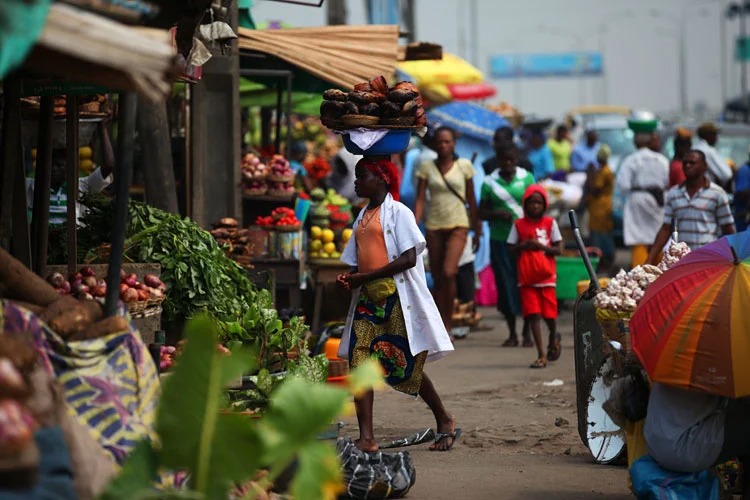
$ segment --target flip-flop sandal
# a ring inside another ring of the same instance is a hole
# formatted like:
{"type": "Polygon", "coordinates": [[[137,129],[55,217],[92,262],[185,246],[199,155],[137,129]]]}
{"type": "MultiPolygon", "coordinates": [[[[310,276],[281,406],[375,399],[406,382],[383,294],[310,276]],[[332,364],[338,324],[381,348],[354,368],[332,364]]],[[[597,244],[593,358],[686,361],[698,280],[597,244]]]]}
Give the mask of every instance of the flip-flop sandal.
{"type": "Polygon", "coordinates": [[[546,368],[547,366],[547,362],[541,359],[536,359],[533,363],[529,365],[529,368],[536,369],[546,368]]]}
{"type": "Polygon", "coordinates": [[[558,332],[555,336],[555,343],[548,346],[547,357],[548,361],[556,361],[560,358],[562,349],[561,342],[561,336],[558,332]]]}
{"type": "Polygon", "coordinates": [[[444,438],[451,438],[451,443],[447,448],[443,450],[439,450],[436,448],[430,448],[430,451],[450,451],[453,447],[456,441],[462,433],[462,428],[456,428],[452,434],[448,433],[436,432],[434,439],[434,445],[436,445],[444,438]]]}
{"type": "Polygon", "coordinates": [[[502,347],[516,347],[520,344],[519,343],[517,338],[509,338],[503,342],[502,347]]]}
{"type": "Polygon", "coordinates": [[[535,346],[534,342],[530,339],[524,339],[521,347],[530,348],[535,346]]]}

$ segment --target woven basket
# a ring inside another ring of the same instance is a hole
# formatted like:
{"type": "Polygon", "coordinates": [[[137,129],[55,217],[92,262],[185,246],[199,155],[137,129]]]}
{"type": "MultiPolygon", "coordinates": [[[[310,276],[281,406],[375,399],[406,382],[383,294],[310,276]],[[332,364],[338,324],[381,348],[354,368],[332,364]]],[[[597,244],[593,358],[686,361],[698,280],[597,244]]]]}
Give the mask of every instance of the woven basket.
{"type": "Polygon", "coordinates": [[[601,327],[603,337],[608,340],[618,342],[622,345],[622,349],[625,354],[632,352],[629,319],[624,319],[597,319],[601,327]]]}
{"type": "Polygon", "coordinates": [[[387,118],[381,119],[379,124],[385,125],[396,126],[403,126],[408,127],[413,125],[415,121],[415,117],[411,116],[402,116],[404,117],[391,118],[387,118]]]}
{"type": "Polygon", "coordinates": [[[254,189],[246,189],[248,188],[243,189],[243,194],[247,196],[260,196],[265,195],[268,191],[268,190],[267,186],[263,186],[265,187],[254,189]]]}
{"type": "Polygon", "coordinates": [[[333,119],[325,117],[321,117],[321,121],[323,125],[329,128],[333,128],[335,129],[343,127],[343,123],[339,120],[337,119],[333,119]]]}
{"type": "Polygon", "coordinates": [[[141,314],[145,311],[147,307],[148,301],[134,301],[132,302],[127,302],[126,304],[128,311],[131,315],[141,314]]]}
{"type": "Polygon", "coordinates": [[[299,225],[277,225],[273,227],[275,231],[282,232],[295,232],[300,230],[301,229],[301,225],[297,224],[299,225]]]}
{"type": "Polygon", "coordinates": [[[281,190],[269,189],[267,193],[269,196],[281,198],[290,198],[292,197],[294,193],[289,191],[281,190]]]}
{"type": "Polygon", "coordinates": [[[336,360],[329,360],[328,371],[328,377],[337,377],[349,374],[349,362],[346,360],[338,359],[336,360]]]}
{"type": "Polygon", "coordinates": [[[379,117],[367,115],[345,115],[340,118],[344,126],[349,127],[368,126],[377,125],[381,119],[379,117]]]}
{"type": "Polygon", "coordinates": [[[269,174],[267,178],[269,181],[274,182],[284,182],[282,183],[292,182],[294,179],[294,175],[285,175],[287,176],[279,175],[269,174]]]}
{"type": "Polygon", "coordinates": [[[79,105],[79,111],[85,113],[99,113],[101,108],[101,103],[97,101],[92,101],[79,105]]]}

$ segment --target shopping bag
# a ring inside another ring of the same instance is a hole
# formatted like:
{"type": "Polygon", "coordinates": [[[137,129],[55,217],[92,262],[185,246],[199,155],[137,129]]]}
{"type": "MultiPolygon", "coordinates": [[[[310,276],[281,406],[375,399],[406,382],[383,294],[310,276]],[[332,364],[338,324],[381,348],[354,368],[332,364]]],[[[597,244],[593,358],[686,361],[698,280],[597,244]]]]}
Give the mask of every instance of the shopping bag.
{"type": "Polygon", "coordinates": [[[554,260],[549,258],[543,251],[537,250],[525,250],[520,252],[518,263],[518,277],[520,286],[530,286],[544,283],[554,278],[556,273],[554,260]]]}
{"type": "Polygon", "coordinates": [[[416,471],[412,460],[408,452],[385,453],[380,451],[370,453],[359,450],[350,437],[338,439],[337,448],[338,455],[342,465],[346,491],[338,498],[363,499],[371,499],[375,500],[384,499],[401,498],[405,496],[416,481],[416,471]]]}

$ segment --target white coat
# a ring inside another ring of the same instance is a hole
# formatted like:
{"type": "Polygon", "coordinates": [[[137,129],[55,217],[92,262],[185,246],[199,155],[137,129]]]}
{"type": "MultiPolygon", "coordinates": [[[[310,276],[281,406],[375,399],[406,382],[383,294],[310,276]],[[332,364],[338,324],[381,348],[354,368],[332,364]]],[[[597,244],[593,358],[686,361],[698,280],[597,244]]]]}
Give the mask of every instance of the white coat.
{"type": "MultiPolygon", "coordinates": [[[[380,216],[389,263],[411,248],[416,248],[417,258],[416,266],[393,276],[397,289],[404,317],[411,352],[414,356],[427,350],[427,361],[435,361],[454,349],[436,305],[426,283],[424,266],[421,256],[426,247],[426,242],[416,223],[414,215],[408,207],[395,201],[389,193],[380,208],[380,216]]],[[[361,288],[352,290],[352,299],[338,353],[339,357],[347,359],[355,310],[361,288]]],[[[348,242],[341,256],[341,261],[353,267],[358,265],[356,241],[357,230],[365,210],[363,209],[355,221],[353,235],[348,242]]]]}
{"type": "Polygon", "coordinates": [[[624,159],[618,170],[616,180],[617,187],[626,198],[623,217],[623,229],[624,243],[629,246],[638,245],[652,245],[664,221],[664,208],[659,205],[652,194],[638,190],[645,188],[659,188],[666,191],[668,187],[669,177],[669,162],[666,157],[647,148],[641,148],[624,159]]]}

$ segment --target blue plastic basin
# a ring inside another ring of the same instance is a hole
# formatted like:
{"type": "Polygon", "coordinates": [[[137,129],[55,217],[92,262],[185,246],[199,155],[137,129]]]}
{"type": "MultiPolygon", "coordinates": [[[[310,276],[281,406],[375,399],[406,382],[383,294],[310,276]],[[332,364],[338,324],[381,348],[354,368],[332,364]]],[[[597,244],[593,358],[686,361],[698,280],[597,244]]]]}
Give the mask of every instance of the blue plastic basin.
{"type": "Polygon", "coordinates": [[[353,142],[352,142],[348,133],[343,134],[343,142],[346,150],[355,155],[387,155],[400,153],[408,148],[411,134],[411,130],[406,129],[402,130],[389,130],[386,135],[368,149],[364,151],[360,148],[353,142]]]}

